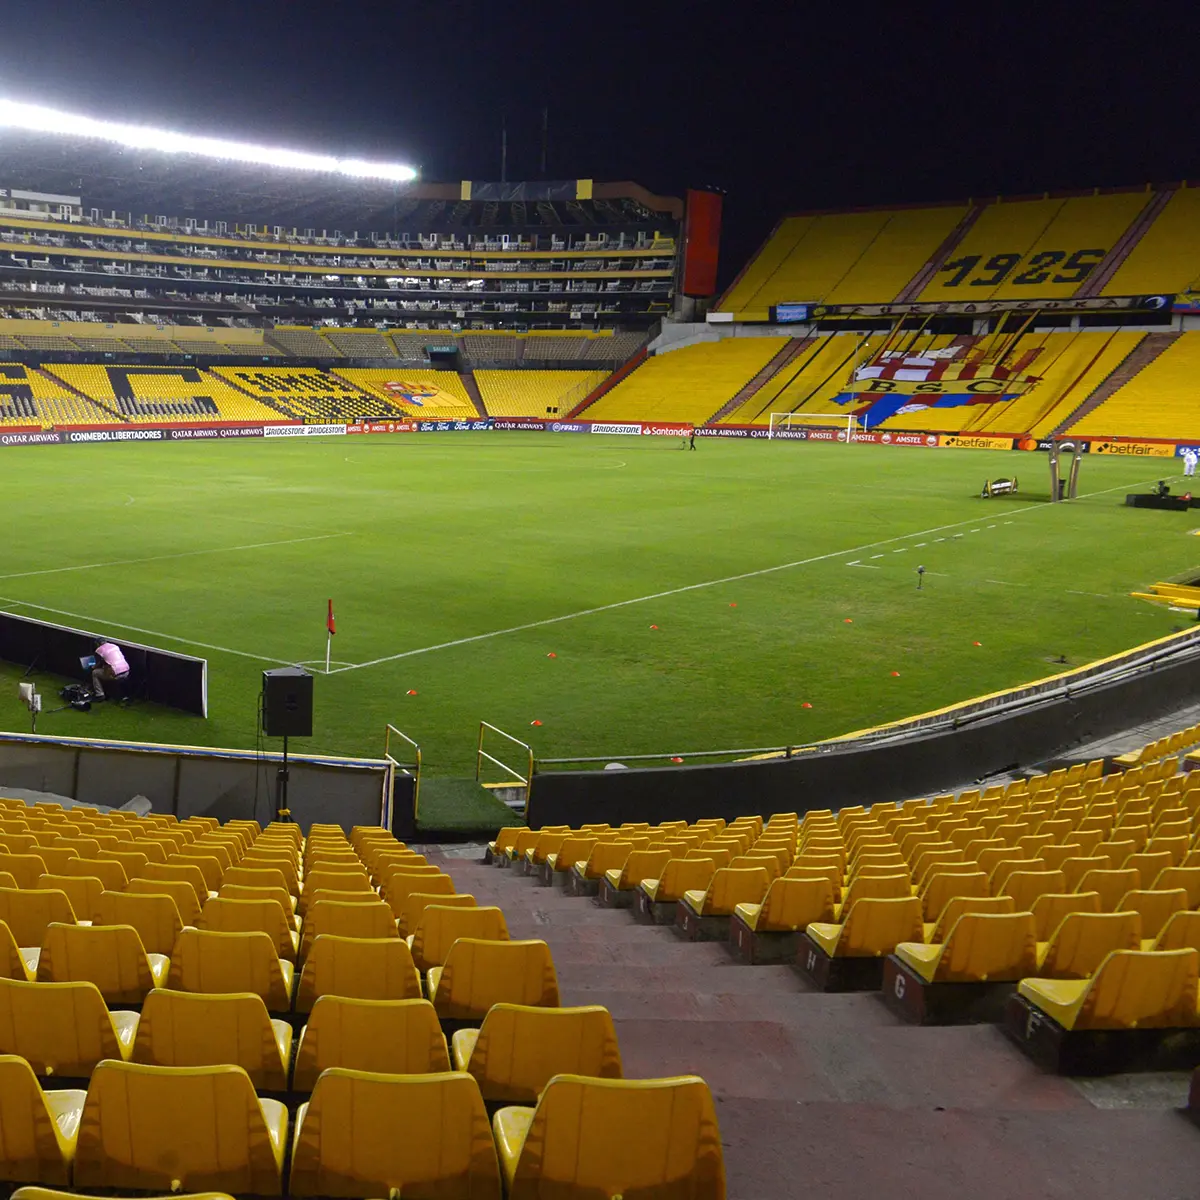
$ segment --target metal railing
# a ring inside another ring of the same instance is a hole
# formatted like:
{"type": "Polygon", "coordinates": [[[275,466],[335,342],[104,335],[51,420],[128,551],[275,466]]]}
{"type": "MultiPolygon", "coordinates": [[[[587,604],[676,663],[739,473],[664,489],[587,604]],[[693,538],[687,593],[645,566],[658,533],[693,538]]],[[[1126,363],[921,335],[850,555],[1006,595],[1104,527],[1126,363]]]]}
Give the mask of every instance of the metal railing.
{"type": "Polygon", "coordinates": [[[526,804],[528,804],[534,772],[534,753],[532,747],[528,744],[485,721],[481,721],[478,738],[475,777],[477,783],[482,783],[482,764],[485,759],[525,788],[526,792],[526,804]],[[489,731],[523,750],[526,757],[526,772],[524,776],[517,770],[484,749],[485,735],[489,731]]]}
{"type": "MultiPolygon", "coordinates": [[[[419,744],[402,731],[389,723],[385,728],[385,742],[384,759],[393,765],[392,780],[395,771],[402,770],[412,775],[414,779],[413,810],[413,819],[415,824],[419,814],[419,806],[422,760],[422,753],[419,744]],[[389,747],[393,735],[401,739],[413,749],[413,762],[402,762],[392,755],[389,747]]],[[[392,828],[393,788],[389,788],[388,803],[388,818],[387,827],[392,828]]]]}

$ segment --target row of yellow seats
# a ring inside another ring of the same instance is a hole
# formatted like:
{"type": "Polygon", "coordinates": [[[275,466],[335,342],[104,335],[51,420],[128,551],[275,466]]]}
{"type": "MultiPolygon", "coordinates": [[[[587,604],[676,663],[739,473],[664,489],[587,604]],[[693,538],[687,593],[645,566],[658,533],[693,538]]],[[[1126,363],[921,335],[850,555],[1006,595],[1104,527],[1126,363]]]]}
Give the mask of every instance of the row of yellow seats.
{"type": "Polygon", "coordinates": [[[1174,756],[1200,742],[1200,723],[1198,723],[1145,745],[1138,750],[1117,756],[1114,761],[1123,765],[1134,766],[1157,761],[1167,756],[1174,756]]]}
{"type": "Polygon", "coordinates": [[[696,1077],[635,1081],[554,1075],[533,1107],[501,1107],[490,1124],[478,1083],[467,1073],[389,1074],[333,1068],[320,1074],[309,1101],[297,1109],[289,1138],[289,1110],[279,1101],[258,1097],[249,1076],[238,1066],[172,1068],[108,1060],[95,1067],[87,1090],[42,1091],[28,1063],[15,1055],[0,1057],[0,1109],[5,1115],[0,1171],[10,1181],[85,1188],[171,1191],[214,1189],[238,1195],[278,1196],[284,1194],[286,1151],[291,1150],[286,1192],[293,1196],[468,1195],[485,1200],[555,1195],[646,1195],[681,1189],[696,1200],[724,1200],[725,1188],[723,1158],[713,1102],[707,1086],[696,1077]]]}

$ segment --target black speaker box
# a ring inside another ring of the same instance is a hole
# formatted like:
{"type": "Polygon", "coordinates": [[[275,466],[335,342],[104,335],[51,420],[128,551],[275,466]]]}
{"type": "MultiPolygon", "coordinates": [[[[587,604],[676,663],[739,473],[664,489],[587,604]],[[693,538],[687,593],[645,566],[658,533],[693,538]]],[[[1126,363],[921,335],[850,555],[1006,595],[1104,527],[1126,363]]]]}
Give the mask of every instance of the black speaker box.
{"type": "Polygon", "coordinates": [[[279,668],[263,672],[263,733],[270,737],[311,737],[313,722],[313,676],[300,668],[279,668]]]}

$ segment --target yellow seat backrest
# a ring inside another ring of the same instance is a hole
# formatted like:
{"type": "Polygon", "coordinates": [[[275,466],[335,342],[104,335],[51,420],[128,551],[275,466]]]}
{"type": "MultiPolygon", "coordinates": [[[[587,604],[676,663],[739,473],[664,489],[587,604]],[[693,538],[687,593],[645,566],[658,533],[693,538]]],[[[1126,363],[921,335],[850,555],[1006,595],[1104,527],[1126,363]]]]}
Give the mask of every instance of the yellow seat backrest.
{"type": "Polygon", "coordinates": [[[421,998],[421,981],[407,943],[401,938],[369,939],[354,939],[322,934],[314,940],[308,952],[296,991],[296,1012],[309,1012],[319,997],[329,995],[376,1000],[392,1000],[421,998]]]}
{"type": "Polygon", "coordinates": [[[586,861],[585,875],[589,878],[601,878],[608,869],[623,868],[626,861],[635,848],[629,840],[609,841],[600,840],[594,845],[586,861]]]}
{"type": "Polygon", "coordinates": [[[397,921],[398,932],[405,937],[416,929],[426,908],[432,905],[456,907],[476,907],[476,901],[474,895],[464,894],[439,894],[432,892],[415,891],[410,893],[405,897],[402,911],[397,921]]]}
{"type": "Polygon", "coordinates": [[[280,1195],[282,1146],[274,1147],[263,1110],[247,1073],[237,1066],[167,1068],[109,1061],[99,1065],[93,1073],[80,1123],[74,1170],[75,1186],[166,1191],[216,1189],[236,1194],[280,1195]]]}
{"type": "Polygon", "coordinates": [[[1191,948],[1172,951],[1146,952],[1119,950],[1111,952],[1101,964],[1091,981],[1073,1027],[1078,1029],[1173,1028],[1197,1024],[1197,988],[1200,971],[1200,953],[1191,948]]]}
{"type": "Polygon", "coordinates": [[[565,1073],[608,1078],[622,1078],[622,1066],[614,1024],[608,1010],[600,1006],[553,1008],[498,1003],[489,1010],[479,1030],[462,1030],[454,1035],[456,1061],[466,1057],[466,1070],[477,1079],[485,1101],[533,1105],[552,1076],[565,1073]]]}
{"type": "Polygon", "coordinates": [[[270,937],[279,957],[294,959],[295,951],[291,939],[291,928],[281,906],[274,900],[245,900],[225,898],[218,896],[207,901],[198,919],[197,925],[199,929],[222,932],[262,932],[270,937]]]}
{"type": "Polygon", "coordinates": [[[374,938],[399,937],[396,919],[389,905],[382,901],[362,903],[350,903],[321,900],[312,904],[305,917],[301,947],[301,954],[306,953],[315,936],[324,933],[347,937],[374,938]]]}
{"type": "Polygon", "coordinates": [[[136,895],[169,897],[175,904],[182,925],[195,925],[201,908],[191,884],[183,881],[173,880],[132,879],[125,889],[127,893],[136,895]]]}
{"type": "Polygon", "coordinates": [[[82,921],[94,921],[96,917],[96,910],[104,888],[102,881],[96,878],[84,876],[62,876],[54,874],[47,874],[40,877],[37,882],[38,890],[50,890],[59,891],[67,896],[77,920],[82,921]]]}
{"type": "Polygon", "coordinates": [[[132,1061],[148,1065],[182,1067],[234,1064],[245,1070],[256,1088],[283,1092],[287,1087],[287,1067],[282,1062],[276,1034],[262,998],[252,993],[210,995],[155,989],[145,999],[134,1042],[132,1061]]]}
{"type": "Polygon", "coordinates": [[[911,883],[908,874],[898,873],[884,876],[865,876],[852,879],[846,891],[843,903],[843,911],[847,912],[860,899],[892,899],[905,898],[911,896],[911,883]]]}
{"type": "Polygon", "coordinates": [[[737,903],[762,903],[772,880],[767,869],[763,867],[742,868],[728,867],[719,869],[715,872],[706,892],[702,915],[731,915],[737,903]]]}
{"type": "Polygon", "coordinates": [[[99,990],[91,982],[35,983],[0,979],[0,1054],[18,1054],[30,1063],[38,1075],[80,1078],[88,1077],[97,1063],[105,1058],[122,1058],[116,1030],[99,990]]]}
{"type": "Polygon", "coordinates": [[[325,994],[315,1001],[300,1040],[293,1071],[292,1090],[310,1092],[322,1071],[330,1068],[371,1069],[388,1074],[418,1074],[450,1070],[447,1044],[431,1002],[423,999],[367,1000],[325,994]]]}
{"type": "Polygon", "coordinates": [[[185,927],[180,933],[170,960],[168,987],[172,990],[211,994],[251,992],[261,997],[271,1012],[284,1012],[290,1007],[290,989],[287,982],[288,977],[270,936],[260,931],[246,932],[227,932],[185,927]]]}
{"type": "Polygon", "coordinates": [[[554,1195],[605,1196],[675,1194],[694,1200],[721,1200],[726,1194],[723,1154],[713,1101],[707,1083],[694,1076],[636,1081],[595,1079],[565,1074],[554,1077],[542,1093],[515,1162],[505,1162],[509,1200],[525,1200],[554,1195]]]}
{"type": "Polygon", "coordinates": [[[847,907],[836,949],[837,956],[874,957],[890,954],[899,941],[921,941],[923,932],[922,913],[919,899],[912,895],[902,898],[870,897],[858,900],[847,907]]]}
{"type": "Polygon", "coordinates": [[[939,873],[929,878],[921,891],[921,897],[924,916],[927,920],[936,921],[949,900],[958,896],[984,897],[989,895],[988,878],[984,872],[966,868],[964,871],[939,873]]]}
{"type": "Polygon", "coordinates": [[[41,856],[33,853],[0,853],[0,871],[7,872],[16,880],[18,888],[25,890],[35,888],[37,879],[42,875],[47,873],[47,864],[41,856]]]}
{"type": "Polygon", "coordinates": [[[673,858],[667,862],[660,877],[656,900],[660,902],[667,902],[681,899],[686,890],[707,890],[716,868],[711,858],[673,858]]]}
{"type": "Polygon", "coordinates": [[[1017,911],[1012,898],[1007,896],[991,897],[959,896],[951,898],[940,913],[929,939],[930,943],[936,944],[945,943],[958,920],[965,914],[977,914],[1000,915],[1009,914],[1017,911]]]}
{"type": "Polygon", "coordinates": [[[642,850],[631,852],[622,869],[618,887],[623,888],[635,888],[643,879],[660,878],[671,858],[671,852],[668,848],[658,850],[642,850]]]}
{"type": "Polygon", "coordinates": [[[756,928],[759,932],[803,930],[810,922],[832,922],[834,911],[834,888],[826,877],[805,879],[793,878],[779,878],[772,881],[767,891],[756,928]]]}
{"type": "Polygon", "coordinates": [[[376,1196],[415,1194],[477,1197],[481,1200],[500,1200],[501,1188],[496,1153],[484,1104],[474,1078],[456,1071],[403,1077],[331,1067],[317,1082],[310,1101],[298,1111],[288,1189],[291,1196],[361,1195],[376,1196]]]}
{"type": "Polygon", "coordinates": [[[413,933],[411,949],[414,963],[420,971],[443,964],[454,942],[460,938],[508,940],[509,934],[502,910],[495,906],[452,906],[432,904],[425,908],[413,933]]]}
{"type": "Polygon", "coordinates": [[[1017,980],[1034,974],[1037,964],[1036,927],[1030,912],[996,913],[967,912],[958,918],[945,941],[934,978],[936,982],[988,982],[1017,980]]]}
{"type": "Polygon", "coordinates": [[[1047,942],[1066,916],[1072,913],[1097,913],[1101,912],[1099,894],[1095,892],[1063,892],[1061,893],[1046,893],[1037,897],[1033,902],[1031,908],[1035,918],[1035,923],[1039,942],[1047,942]]]}
{"type": "Polygon", "coordinates": [[[453,944],[436,981],[431,998],[441,1020],[483,1019],[494,1003],[508,1003],[558,1007],[560,1002],[556,972],[548,945],[542,940],[498,941],[462,937],[453,944]]]}
{"type": "Polygon", "coordinates": [[[177,905],[170,896],[106,890],[99,895],[93,922],[100,925],[129,925],[136,929],[146,952],[170,955],[183,924],[177,905]]]}
{"type": "Polygon", "coordinates": [[[1142,930],[1140,914],[1133,912],[1105,913],[1074,912],[1065,916],[1053,934],[1037,973],[1040,978],[1061,979],[1081,979],[1093,975],[1105,957],[1114,950],[1136,950],[1140,948],[1142,930]]]}
{"type": "Polygon", "coordinates": [[[38,966],[37,980],[43,982],[89,981],[95,984],[108,1004],[139,1004],[154,985],[145,949],[135,928],[128,925],[98,926],[93,927],[62,923],[52,923],[47,927],[38,966]]]}

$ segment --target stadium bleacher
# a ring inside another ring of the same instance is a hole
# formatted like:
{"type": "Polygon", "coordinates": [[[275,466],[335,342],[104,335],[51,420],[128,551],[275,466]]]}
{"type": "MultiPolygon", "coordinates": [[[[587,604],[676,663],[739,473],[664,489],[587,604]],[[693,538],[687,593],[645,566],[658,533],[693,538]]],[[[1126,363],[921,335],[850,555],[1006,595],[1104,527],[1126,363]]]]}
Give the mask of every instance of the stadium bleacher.
{"type": "Polygon", "coordinates": [[[715,416],[757,372],[763,369],[788,343],[787,337],[749,337],[717,342],[704,342],[652,357],[585,409],[588,420],[601,422],[638,420],[703,424],[715,416]]]}
{"type": "Polygon", "coordinates": [[[313,367],[214,367],[210,373],[289,418],[296,420],[352,421],[367,417],[391,415],[404,416],[404,410],[397,404],[392,404],[377,395],[370,395],[334,375],[313,367]]]}
{"type": "Polygon", "coordinates": [[[1069,433],[1088,438],[1102,438],[1115,436],[1188,440],[1200,438],[1200,416],[1195,395],[1195,383],[1200,366],[1200,332],[1183,332],[1157,356],[1096,407],[1069,424],[1069,433]]]}
{"type": "Polygon", "coordinates": [[[335,375],[377,399],[381,407],[378,415],[394,412],[430,419],[472,419],[479,416],[457,372],[405,366],[401,368],[338,368],[335,375]]]}
{"type": "Polygon", "coordinates": [[[478,369],[474,374],[487,414],[493,416],[521,416],[544,417],[549,409],[554,409],[564,416],[606,378],[608,372],[579,370],[498,370],[478,369]]]}
{"type": "Polygon", "coordinates": [[[57,425],[111,423],[117,419],[113,413],[66,387],[57,379],[35,368],[15,363],[0,363],[0,425],[57,425]]]}
{"type": "Polygon", "coordinates": [[[128,855],[169,847],[162,867],[197,875],[198,926],[186,925],[161,877],[127,879],[119,862],[107,883],[92,878],[102,902],[88,924],[59,887],[21,885],[0,867],[0,1109],[5,1119],[0,1176],[8,1184],[280,1195],[376,1195],[390,1190],[500,1196],[502,1172],[510,1189],[548,1187],[562,1194],[619,1194],[671,1185],[714,1200],[725,1195],[723,1159],[711,1094],[697,1076],[626,1080],[612,1020],[603,1006],[561,1007],[548,946],[538,939],[510,940],[500,909],[444,904],[457,894],[451,879],[380,828],[313,825],[304,839],[295,825],[127,814],[2,800],[5,837],[29,836],[40,851],[63,841],[112,840],[128,855]],[[412,934],[402,938],[388,902],[416,884],[430,888],[412,934]],[[435,951],[435,925],[459,914],[470,919],[470,936],[442,934],[435,951]],[[365,902],[313,899],[317,894],[362,897],[365,902]],[[568,1118],[582,1106],[592,1115],[582,1124],[568,1118]],[[414,955],[436,958],[418,975],[414,955]],[[119,1133],[136,1127],[133,1144],[119,1133]]]}
{"type": "Polygon", "coordinates": [[[275,410],[240,391],[214,375],[196,368],[162,368],[139,366],[52,364],[43,372],[60,380],[74,392],[103,404],[107,410],[97,423],[112,423],[114,418],[135,423],[169,423],[223,420],[252,422],[278,418],[275,410]]]}

